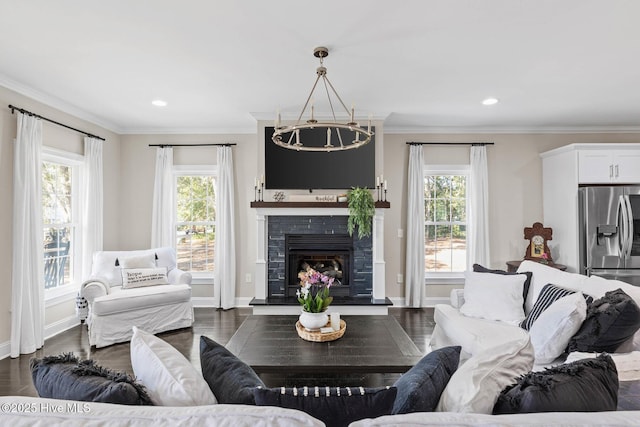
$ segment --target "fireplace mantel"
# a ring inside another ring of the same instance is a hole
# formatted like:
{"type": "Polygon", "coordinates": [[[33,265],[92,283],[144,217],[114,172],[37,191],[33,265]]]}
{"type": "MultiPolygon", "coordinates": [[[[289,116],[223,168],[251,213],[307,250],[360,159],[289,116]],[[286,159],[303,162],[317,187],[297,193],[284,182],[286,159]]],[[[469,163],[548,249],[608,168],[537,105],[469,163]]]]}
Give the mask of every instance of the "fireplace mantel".
{"type": "MultiPolygon", "coordinates": [[[[348,208],[348,202],[276,202],[254,201],[250,203],[250,208],[348,208]]],[[[376,209],[390,208],[390,202],[386,201],[375,201],[375,207],[376,209]]]]}
{"type": "MultiPolygon", "coordinates": [[[[268,284],[267,263],[268,254],[267,243],[269,238],[267,223],[269,216],[349,216],[347,203],[331,202],[251,202],[251,207],[256,208],[256,234],[257,238],[256,247],[255,278],[255,299],[266,300],[268,284]]],[[[372,298],[384,300],[386,296],[385,283],[384,238],[384,210],[390,207],[389,202],[376,202],[376,208],[372,226],[372,298]]]]}

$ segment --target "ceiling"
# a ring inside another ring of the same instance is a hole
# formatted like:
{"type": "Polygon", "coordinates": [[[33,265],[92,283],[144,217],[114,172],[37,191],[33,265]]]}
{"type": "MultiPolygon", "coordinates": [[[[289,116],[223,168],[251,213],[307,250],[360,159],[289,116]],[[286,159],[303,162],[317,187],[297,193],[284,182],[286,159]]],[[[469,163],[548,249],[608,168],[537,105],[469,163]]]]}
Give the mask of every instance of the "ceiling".
{"type": "MultiPolygon", "coordinates": [[[[120,133],[255,133],[258,119],[273,120],[278,109],[284,118],[296,118],[311,88],[319,62],[312,54],[316,46],[328,46],[327,75],[347,106],[355,105],[356,117],[384,119],[385,132],[607,132],[640,131],[640,1],[630,0],[404,0],[397,1],[341,0],[306,1],[302,0],[120,0],[98,1],[76,0],[0,0],[0,85],[120,133]],[[501,102],[488,108],[480,103],[486,97],[496,97],[501,102]],[[161,108],[150,104],[157,97],[169,103],[161,108]]],[[[330,111],[323,96],[313,97],[317,115],[330,111]]]]}

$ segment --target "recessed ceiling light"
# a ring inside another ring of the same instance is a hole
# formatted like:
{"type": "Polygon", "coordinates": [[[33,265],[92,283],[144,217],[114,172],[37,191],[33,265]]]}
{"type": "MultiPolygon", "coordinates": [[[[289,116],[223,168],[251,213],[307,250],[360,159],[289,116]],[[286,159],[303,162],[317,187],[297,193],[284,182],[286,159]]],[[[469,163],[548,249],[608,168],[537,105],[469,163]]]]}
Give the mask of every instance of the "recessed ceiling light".
{"type": "Polygon", "coordinates": [[[163,107],[167,106],[167,102],[163,100],[159,99],[156,99],[151,102],[152,104],[153,105],[159,107],[163,107]]]}
{"type": "Polygon", "coordinates": [[[498,99],[491,97],[489,98],[487,98],[482,101],[482,104],[486,106],[489,106],[497,104],[499,102],[498,99]]]}

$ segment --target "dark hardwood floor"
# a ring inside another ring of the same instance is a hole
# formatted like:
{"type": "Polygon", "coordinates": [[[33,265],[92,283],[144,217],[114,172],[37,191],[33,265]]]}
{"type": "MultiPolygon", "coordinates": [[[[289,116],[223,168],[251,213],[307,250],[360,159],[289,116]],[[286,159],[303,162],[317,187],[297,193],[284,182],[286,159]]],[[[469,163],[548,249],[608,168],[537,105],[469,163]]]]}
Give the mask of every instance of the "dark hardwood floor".
{"type": "MultiPolygon", "coordinates": [[[[32,357],[40,357],[70,352],[81,358],[92,358],[100,365],[119,371],[125,371],[132,374],[129,343],[118,344],[99,349],[91,348],[88,343],[86,325],[80,325],[47,340],[43,348],[30,355],[23,355],[15,359],[7,358],[0,361],[0,395],[12,395],[37,396],[30,374],[29,362],[32,357]]],[[[196,308],[195,313],[195,321],[193,327],[164,333],[157,335],[178,349],[200,371],[199,348],[200,335],[204,335],[222,344],[226,344],[252,310],[248,308],[233,309],[228,311],[205,308],[196,308]]],[[[321,385],[340,386],[366,386],[370,387],[390,385],[398,378],[399,374],[320,375],[316,374],[312,377],[283,373],[281,374],[265,374],[261,377],[268,387],[283,386],[321,385]]],[[[433,308],[416,309],[390,308],[389,313],[396,318],[419,349],[426,352],[434,326],[433,308]]],[[[620,382],[618,409],[631,410],[640,410],[640,381],[620,382]]]]}

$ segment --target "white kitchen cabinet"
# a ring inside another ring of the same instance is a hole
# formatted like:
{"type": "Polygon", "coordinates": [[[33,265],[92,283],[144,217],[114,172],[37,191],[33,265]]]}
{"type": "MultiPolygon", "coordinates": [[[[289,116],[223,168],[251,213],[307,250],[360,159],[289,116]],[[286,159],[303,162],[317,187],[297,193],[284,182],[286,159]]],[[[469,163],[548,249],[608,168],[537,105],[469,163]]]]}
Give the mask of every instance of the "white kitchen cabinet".
{"type": "Polygon", "coordinates": [[[571,272],[580,272],[579,260],[578,199],[578,189],[579,185],[600,184],[640,184],[640,144],[604,144],[571,144],[539,154],[542,158],[543,194],[543,223],[545,227],[552,227],[554,237],[548,242],[554,262],[566,265],[571,272]]]}
{"type": "Polygon", "coordinates": [[[633,184],[640,183],[640,150],[619,150],[614,152],[614,178],[616,183],[633,184]]]}
{"type": "Polygon", "coordinates": [[[617,184],[634,183],[640,182],[640,149],[626,149],[614,150],[606,147],[604,148],[591,148],[578,150],[578,179],[580,184],[590,184],[613,183],[617,184]]]}

